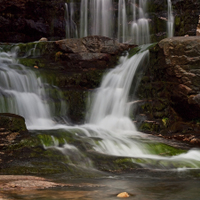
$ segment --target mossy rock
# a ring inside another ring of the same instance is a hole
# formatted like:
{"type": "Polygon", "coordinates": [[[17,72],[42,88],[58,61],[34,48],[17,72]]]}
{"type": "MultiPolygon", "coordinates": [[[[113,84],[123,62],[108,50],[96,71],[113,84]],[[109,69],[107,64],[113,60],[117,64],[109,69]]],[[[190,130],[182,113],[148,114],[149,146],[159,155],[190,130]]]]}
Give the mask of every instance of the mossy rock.
{"type": "Polygon", "coordinates": [[[15,132],[20,132],[27,131],[27,129],[25,123],[25,119],[22,117],[18,115],[7,113],[1,113],[0,116],[0,127],[5,128],[10,131],[15,132]]]}

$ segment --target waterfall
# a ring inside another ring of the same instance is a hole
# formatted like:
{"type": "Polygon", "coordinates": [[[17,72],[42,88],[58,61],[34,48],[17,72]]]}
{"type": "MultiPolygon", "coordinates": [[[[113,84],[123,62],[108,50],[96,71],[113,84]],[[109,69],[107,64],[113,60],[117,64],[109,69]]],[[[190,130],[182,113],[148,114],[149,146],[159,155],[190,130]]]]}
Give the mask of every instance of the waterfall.
{"type": "Polygon", "coordinates": [[[80,37],[82,37],[90,35],[100,35],[105,36],[112,37],[112,31],[113,23],[112,19],[113,15],[112,12],[112,0],[90,0],[92,1],[87,0],[83,0],[81,1],[80,22],[80,37]]]}
{"type": "Polygon", "coordinates": [[[121,64],[105,76],[101,83],[101,87],[99,88],[93,103],[90,119],[89,121],[90,123],[99,125],[103,127],[109,127],[110,130],[113,127],[117,127],[122,130],[127,128],[131,130],[135,130],[133,123],[129,120],[129,112],[130,106],[128,103],[129,100],[128,97],[132,82],[135,72],[140,65],[144,60],[148,60],[148,51],[145,51],[140,54],[134,56],[130,59],[127,58],[127,56],[121,58],[121,64]]]}
{"type": "MultiPolygon", "coordinates": [[[[16,59],[16,50],[12,52],[0,52],[0,106],[1,104],[0,111],[2,113],[14,113],[22,116],[25,118],[27,127],[29,128],[34,127],[39,127],[43,126],[44,127],[53,126],[54,124],[52,120],[54,106],[50,106],[46,101],[48,97],[45,92],[44,86],[40,77],[37,77],[33,71],[18,63],[16,59]]],[[[61,103],[63,107],[59,110],[66,110],[65,104],[61,103]]]]}
{"type": "MultiPolygon", "coordinates": [[[[100,88],[98,88],[94,97],[89,117],[88,124],[80,126],[76,126],[76,134],[82,138],[87,138],[87,142],[91,144],[94,150],[102,154],[107,155],[127,157],[131,157],[132,161],[144,167],[165,168],[200,168],[200,150],[191,150],[182,154],[174,156],[163,156],[152,153],[155,150],[151,140],[144,134],[137,131],[132,121],[129,117],[130,105],[129,92],[131,87],[135,87],[132,84],[133,79],[138,68],[144,68],[148,63],[149,54],[148,45],[143,45],[141,51],[129,59],[127,55],[120,59],[120,63],[117,67],[106,74],[102,81],[100,88]],[[142,162],[137,163],[137,158],[142,159],[142,162]]],[[[154,145],[156,145],[155,141],[154,145]]]]}
{"type": "Polygon", "coordinates": [[[66,38],[77,38],[78,36],[77,26],[76,23],[75,24],[73,17],[74,19],[74,5],[73,0],[71,3],[70,1],[69,7],[67,3],[65,3],[65,14],[66,30],[66,38]]]}
{"type": "Polygon", "coordinates": [[[174,29],[173,31],[174,27],[174,17],[172,12],[173,10],[172,9],[172,5],[171,0],[167,0],[168,8],[168,14],[167,29],[167,33],[168,37],[173,37],[173,35],[174,29]]]}
{"type": "MultiPolygon", "coordinates": [[[[0,52],[0,112],[8,112],[18,114],[24,116],[29,129],[55,129],[62,128],[62,130],[66,129],[66,133],[74,135],[72,137],[91,147],[92,151],[106,155],[129,157],[132,161],[143,167],[150,168],[152,167],[157,168],[200,168],[200,150],[193,150],[174,156],[166,156],[160,155],[154,148],[156,142],[150,139],[144,134],[137,131],[132,121],[129,117],[130,105],[130,101],[129,92],[131,87],[133,87],[132,82],[138,68],[142,68],[148,64],[149,51],[147,49],[149,45],[143,45],[141,51],[130,58],[126,56],[121,57],[120,63],[116,68],[111,70],[105,76],[102,81],[100,88],[98,88],[91,107],[90,116],[87,124],[71,126],[65,125],[58,125],[53,122],[53,113],[51,107],[47,102],[48,96],[45,91],[45,87],[40,77],[37,77],[35,73],[31,70],[18,63],[16,59],[16,52],[0,52]]],[[[85,163],[85,167],[92,166],[91,161],[85,157],[78,147],[65,141],[65,144],[60,145],[55,137],[52,136],[52,145],[48,146],[43,143],[45,149],[53,148],[60,151],[64,154],[68,156],[69,160],[72,164],[81,166],[85,163]]],[[[65,107],[61,107],[60,110],[65,110],[65,107]]]]}
{"type": "Polygon", "coordinates": [[[127,40],[128,28],[127,24],[128,26],[127,20],[126,5],[125,0],[119,0],[118,7],[118,40],[121,42],[126,42],[127,40]]]}
{"type": "Polygon", "coordinates": [[[80,10],[80,37],[91,35],[99,35],[111,37],[117,36],[119,42],[128,42],[141,45],[141,44],[145,44],[150,42],[149,29],[149,23],[147,17],[146,8],[147,0],[139,0],[139,4],[134,0],[127,1],[123,0],[118,0],[118,8],[116,14],[112,0],[82,0],[80,10]],[[126,10],[128,6],[128,11],[126,10]],[[132,17],[130,20],[130,15],[132,17]]]}
{"type": "Polygon", "coordinates": [[[81,2],[81,6],[80,10],[81,8],[80,21],[80,37],[84,37],[88,35],[88,0],[82,0],[81,2]]]}
{"type": "Polygon", "coordinates": [[[140,44],[146,44],[150,43],[150,42],[149,23],[146,15],[146,6],[147,0],[140,0],[138,5],[135,0],[132,0],[132,4],[133,20],[131,26],[131,34],[130,32],[131,38],[131,43],[142,45],[140,44]]]}

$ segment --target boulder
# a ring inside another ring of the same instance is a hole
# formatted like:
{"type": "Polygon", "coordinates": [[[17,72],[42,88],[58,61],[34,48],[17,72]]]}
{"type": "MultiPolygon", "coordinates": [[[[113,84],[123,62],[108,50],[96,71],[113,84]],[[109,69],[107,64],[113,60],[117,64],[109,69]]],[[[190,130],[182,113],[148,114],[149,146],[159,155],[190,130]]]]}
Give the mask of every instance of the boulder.
{"type": "Polygon", "coordinates": [[[46,68],[50,69],[51,67],[62,70],[69,71],[86,69],[93,68],[103,69],[110,68],[114,67],[118,61],[119,56],[127,49],[135,47],[135,45],[131,45],[119,43],[118,41],[107,37],[101,36],[90,36],[82,38],[73,38],[54,41],[37,42],[31,43],[21,44],[17,45],[19,48],[18,54],[21,58],[20,57],[20,62],[26,66],[32,67],[37,66],[40,68],[46,68]],[[32,55],[28,55],[28,58],[26,58],[27,51],[35,53],[32,55]]]}
{"type": "Polygon", "coordinates": [[[116,196],[119,198],[128,198],[129,196],[130,195],[126,192],[121,192],[123,193],[120,193],[116,196]]]}
{"type": "Polygon", "coordinates": [[[25,123],[25,119],[22,117],[18,115],[7,113],[1,113],[0,116],[0,128],[6,128],[7,131],[16,132],[22,132],[27,131],[27,129],[25,123]]]}
{"type": "Polygon", "coordinates": [[[189,138],[195,134],[196,139],[192,142],[197,144],[198,139],[200,136],[200,128],[199,124],[200,114],[200,37],[193,36],[191,37],[175,37],[162,40],[150,50],[150,65],[146,70],[142,72],[143,77],[140,84],[137,94],[138,97],[144,101],[137,103],[138,106],[135,112],[137,113],[137,125],[140,131],[143,131],[153,133],[161,133],[161,135],[167,135],[173,138],[184,140],[186,137],[189,138]],[[184,135],[184,137],[179,137],[179,135],[184,135]],[[147,123],[149,121],[152,123],[147,123]]]}
{"type": "Polygon", "coordinates": [[[199,20],[197,26],[196,35],[199,36],[200,36],[200,14],[199,16],[199,20]]]}
{"type": "Polygon", "coordinates": [[[172,82],[174,86],[171,90],[171,98],[174,105],[173,107],[182,118],[190,120],[200,117],[200,57],[200,37],[176,37],[178,38],[165,39],[159,42],[159,49],[163,52],[164,60],[163,58],[164,63],[163,67],[164,67],[166,74],[166,80],[172,82]]]}
{"type": "Polygon", "coordinates": [[[128,49],[133,46],[128,45],[117,42],[117,40],[102,36],[89,36],[87,37],[77,39],[79,38],[66,39],[58,41],[56,43],[60,52],[59,58],[63,61],[68,61],[65,64],[66,68],[67,66],[71,67],[73,66],[80,69],[81,68],[109,68],[115,64],[117,64],[116,63],[118,59],[117,55],[119,55],[124,51],[128,49]]]}

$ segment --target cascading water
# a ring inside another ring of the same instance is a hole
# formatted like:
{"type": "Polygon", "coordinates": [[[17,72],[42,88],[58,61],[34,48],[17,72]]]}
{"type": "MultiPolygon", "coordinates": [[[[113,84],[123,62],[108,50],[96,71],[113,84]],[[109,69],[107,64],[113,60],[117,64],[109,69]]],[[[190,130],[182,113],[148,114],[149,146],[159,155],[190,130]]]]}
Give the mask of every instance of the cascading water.
{"type": "Polygon", "coordinates": [[[146,44],[150,42],[149,31],[149,25],[146,10],[146,6],[147,0],[139,0],[139,3],[134,0],[129,0],[127,6],[127,1],[123,0],[118,0],[118,10],[116,14],[114,6],[111,0],[82,0],[80,10],[80,37],[91,35],[101,35],[111,37],[117,37],[120,42],[127,42],[141,45],[142,44],[146,44]],[[132,18],[128,19],[127,11],[127,7],[129,7],[129,17],[132,16],[132,18]]]}
{"type": "Polygon", "coordinates": [[[149,23],[147,17],[146,8],[146,4],[147,0],[140,0],[139,3],[134,0],[129,1],[130,7],[130,11],[132,14],[132,18],[130,22],[128,22],[127,17],[127,12],[126,10],[127,4],[125,0],[119,0],[118,7],[118,40],[121,42],[127,42],[137,44],[139,45],[144,44],[150,43],[149,28],[149,23]]]}
{"type": "Polygon", "coordinates": [[[131,85],[135,72],[140,64],[144,62],[143,60],[148,59],[148,51],[146,51],[133,57],[132,59],[128,59],[127,56],[121,58],[122,64],[117,67],[105,76],[99,89],[94,101],[89,122],[90,123],[98,125],[111,129],[116,128],[124,131],[127,127],[129,130],[135,130],[134,126],[132,122],[130,122],[129,115],[129,110],[128,97],[131,85]]]}
{"type": "Polygon", "coordinates": [[[88,35],[88,0],[82,0],[81,3],[81,7],[80,22],[80,37],[84,37],[88,35]]]}
{"type": "Polygon", "coordinates": [[[92,29],[90,34],[93,35],[99,35],[112,37],[112,16],[113,18],[112,11],[112,0],[100,0],[102,1],[96,0],[91,0],[90,2],[91,20],[91,29],[92,29]]]}
{"type": "Polygon", "coordinates": [[[152,141],[147,139],[144,134],[137,132],[133,123],[128,116],[129,116],[129,110],[130,106],[128,97],[133,78],[138,67],[142,67],[148,64],[149,51],[144,49],[148,47],[145,45],[140,52],[129,59],[125,57],[121,60],[121,64],[107,74],[102,81],[102,83],[95,96],[89,120],[89,124],[86,124],[78,129],[84,133],[86,138],[90,138],[90,142],[95,151],[105,154],[116,156],[130,157],[133,158],[133,163],[135,158],[139,158],[143,159],[142,166],[147,167],[154,166],[154,168],[177,168],[181,167],[188,168],[200,168],[200,150],[191,150],[185,154],[181,154],[176,156],[168,157],[152,154],[153,150],[151,145],[152,141]]]}
{"type": "Polygon", "coordinates": [[[69,7],[67,3],[65,3],[65,9],[66,13],[65,14],[66,30],[66,38],[77,38],[78,36],[77,26],[73,19],[74,17],[74,5],[73,1],[69,3],[69,7]]]}
{"type": "Polygon", "coordinates": [[[112,8],[112,0],[90,0],[92,1],[86,0],[82,0],[81,3],[81,12],[80,17],[81,15],[80,22],[80,37],[82,37],[90,35],[99,35],[111,37],[113,36],[113,22],[112,17],[113,19],[112,8]]]}
{"type": "MultiPolygon", "coordinates": [[[[137,131],[132,121],[129,117],[130,105],[129,93],[135,73],[138,67],[142,68],[143,66],[148,64],[149,52],[144,44],[140,52],[130,58],[127,56],[121,58],[119,65],[105,76],[95,96],[90,113],[88,123],[80,126],[54,125],[50,105],[44,102],[47,97],[41,80],[31,70],[27,70],[24,66],[19,64],[15,59],[15,54],[2,52],[0,54],[0,100],[1,108],[0,112],[9,112],[18,114],[24,117],[29,128],[35,128],[42,127],[46,129],[56,129],[60,128],[64,129],[79,141],[84,143],[97,153],[115,156],[129,157],[134,162],[144,167],[165,168],[200,168],[200,150],[191,150],[183,154],[172,156],[160,156],[154,149],[155,142],[149,139],[143,134],[137,131]],[[136,159],[139,158],[139,163],[136,159]]],[[[112,16],[112,1],[100,0],[81,0],[81,18],[82,16],[80,35],[85,36],[92,33],[97,34],[113,35],[113,31],[110,24],[112,16]],[[90,31],[89,24],[93,24],[90,31]],[[106,18],[102,13],[104,12],[106,18]]],[[[128,27],[126,15],[126,9],[125,0],[119,0],[118,26],[120,26],[118,38],[124,42],[130,39],[129,37],[133,38],[133,43],[140,44],[149,43],[149,30],[145,12],[146,0],[140,0],[138,5],[136,0],[129,1],[132,10],[133,20],[131,23],[132,29],[128,27]]],[[[58,150],[65,154],[73,154],[77,156],[81,163],[85,162],[84,156],[75,145],[69,144],[66,140],[64,145],[60,145],[52,135],[53,144],[49,146],[44,145],[45,149],[53,148],[58,150]]],[[[67,8],[68,13],[66,20],[69,24],[73,17],[70,13],[74,13],[67,8]]],[[[29,53],[36,53],[37,43],[34,48],[29,53]]],[[[66,111],[65,107],[60,110],[66,111]]],[[[68,31],[70,35],[70,28],[68,31]]]]}
{"type": "Polygon", "coordinates": [[[168,14],[167,29],[167,33],[168,37],[173,37],[174,33],[173,35],[174,29],[174,18],[173,13],[171,0],[167,0],[168,8],[168,14]]]}
{"type": "MultiPolygon", "coordinates": [[[[52,111],[54,108],[49,106],[49,104],[45,102],[47,98],[42,81],[39,76],[38,78],[35,73],[24,66],[18,63],[16,59],[16,50],[13,50],[13,52],[0,52],[0,106],[1,104],[0,111],[2,113],[6,113],[6,112],[18,114],[24,117],[26,121],[27,128],[46,127],[55,125],[52,119],[53,114],[52,111]]],[[[64,107],[60,110],[66,110],[65,105],[61,103],[64,107]]]]}
{"type": "Polygon", "coordinates": [[[126,42],[127,40],[128,28],[127,23],[128,25],[127,20],[126,5],[125,0],[119,0],[118,7],[118,40],[121,42],[126,42]]]}
{"type": "MultiPolygon", "coordinates": [[[[95,96],[88,123],[80,126],[73,126],[59,125],[53,126],[52,117],[50,110],[50,106],[44,102],[46,95],[44,90],[44,86],[39,78],[30,70],[25,69],[23,65],[18,64],[14,58],[14,53],[9,53],[1,52],[0,56],[1,80],[0,78],[1,92],[1,112],[9,112],[19,114],[25,117],[28,128],[36,128],[40,127],[48,129],[56,129],[60,128],[64,129],[79,141],[86,144],[96,152],[106,155],[128,157],[132,159],[132,162],[139,164],[143,167],[166,168],[200,168],[200,150],[191,150],[183,154],[169,157],[158,155],[154,148],[157,143],[149,139],[144,134],[137,132],[134,125],[129,117],[129,112],[130,104],[129,93],[133,78],[138,67],[142,67],[148,64],[148,51],[145,45],[141,51],[129,59],[127,56],[121,58],[121,64],[107,74],[104,78],[100,87],[95,96]]],[[[80,163],[87,163],[86,167],[91,166],[90,161],[80,151],[78,147],[70,144],[66,141],[64,145],[60,146],[56,141],[56,139],[52,137],[53,144],[50,146],[44,146],[46,149],[51,148],[57,149],[67,156],[75,154],[77,158],[77,162],[73,161],[72,165],[80,163]]]]}

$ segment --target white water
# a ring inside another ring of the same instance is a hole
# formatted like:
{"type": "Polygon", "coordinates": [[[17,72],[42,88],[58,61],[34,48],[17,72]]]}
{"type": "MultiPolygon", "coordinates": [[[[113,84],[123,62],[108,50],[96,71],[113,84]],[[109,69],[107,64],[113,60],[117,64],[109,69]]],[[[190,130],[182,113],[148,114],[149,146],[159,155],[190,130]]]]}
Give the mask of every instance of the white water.
{"type": "Polygon", "coordinates": [[[167,33],[168,37],[173,37],[174,33],[174,18],[173,13],[171,0],[167,0],[168,8],[168,14],[167,29],[167,33]]]}
{"type": "MultiPolygon", "coordinates": [[[[94,151],[108,155],[127,157],[132,158],[132,161],[137,163],[136,157],[144,160],[140,165],[145,167],[164,168],[200,168],[200,150],[191,150],[186,153],[171,157],[158,155],[151,153],[152,148],[150,144],[153,142],[143,134],[138,132],[129,116],[130,106],[129,92],[132,85],[132,80],[138,67],[143,67],[148,64],[148,51],[144,45],[143,51],[135,55],[129,59],[126,56],[121,58],[120,63],[116,68],[112,70],[105,76],[99,89],[98,89],[93,102],[88,123],[81,126],[73,126],[61,125],[53,123],[51,110],[49,105],[45,102],[46,94],[40,78],[37,78],[34,72],[26,69],[23,65],[18,64],[15,58],[15,53],[0,52],[0,91],[1,95],[0,100],[0,112],[9,112],[21,115],[25,118],[28,128],[35,129],[65,129],[75,135],[79,140],[84,141],[92,146],[94,151]]],[[[69,156],[69,160],[73,160],[73,153],[78,158],[77,162],[73,161],[72,164],[82,163],[87,162],[86,167],[90,165],[90,161],[84,157],[77,147],[67,143],[63,146],[59,146],[55,138],[52,137],[53,145],[45,148],[54,148],[69,156]]],[[[66,110],[63,106],[62,110],[66,110]]]]}
{"type": "Polygon", "coordinates": [[[113,36],[112,33],[113,28],[112,27],[112,16],[113,18],[112,9],[112,0],[91,0],[90,2],[91,20],[91,35],[99,35],[111,37],[113,36]]]}
{"type": "MultiPolygon", "coordinates": [[[[46,126],[53,126],[54,124],[53,119],[52,121],[53,114],[52,110],[55,109],[55,105],[52,104],[51,109],[48,103],[46,103],[47,98],[48,98],[45,92],[44,86],[42,82],[40,77],[37,77],[33,71],[28,69],[24,66],[18,63],[16,59],[16,49],[12,52],[0,52],[0,109],[0,113],[13,113],[21,115],[25,118],[27,127],[30,128],[33,126],[41,127],[46,126]]],[[[66,110],[66,106],[61,102],[63,107],[62,109],[66,110]]]]}
{"type": "Polygon", "coordinates": [[[146,44],[150,42],[149,29],[149,21],[148,23],[146,8],[147,0],[139,0],[139,3],[134,0],[127,1],[123,0],[118,0],[118,9],[117,14],[114,9],[114,5],[112,0],[82,0],[80,10],[80,37],[84,37],[90,35],[99,35],[111,37],[117,37],[120,42],[127,42],[141,45],[142,44],[146,44]],[[128,16],[132,16],[132,19],[128,19],[128,16]],[[127,14],[127,10],[130,12],[127,14]]]}
{"type": "Polygon", "coordinates": [[[66,2],[65,5],[65,14],[66,30],[66,38],[77,38],[78,36],[78,32],[76,22],[75,24],[73,17],[74,19],[74,5],[73,0],[71,0],[71,3],[70,1],[69,6],[66,2]]]}
{"type": "Polygon", "coordinates": [[[130,59],[128,59],[127,56],[121,58],[121,64],[107,74],[102,81],[101,86],[98,91],[94,100],[93,104],[90,118],[89,123],[98,125],[103,128],[111,130],[117,129],[122,130],[135,130],[134,126],[129,117],[129,110],[130,104],[128,104],[128,97],[131,85],[135,72],[140,65],[144,60],[148,60],[149,54],[148,56],[148,51],[145,51],[133,57],[130,59]]]}
{"type": "Polygon", "coordinates": [[[131,38],[131,43],[138,44],[138,45],[151,43],[150,42],[149,24],[147,17],[146,7],[147,1],[148,0],[140,0],[139,2],[139,6],[136,1],[137,0],[133,0],[131,1],[132,5],[133,20],[131,24],[131,28],[130,32],[131,38]]]}
{"type": "Polygon", "coordinates": [[[92,1],[86,0],[82,0],[81,3],[80,14],[80,37],[82,37],[90,35],[99,35],[111,37],[113,36],[113,21],[112,4],[112,0],[90,0],[92,1]]]}
{"type": "Polygon", "coordinates": [[[88,0],[82,0],[81,2],[81,6],[80,11],[81,9],[80,20],[80,37],[83,37],[88,36],[88,0]]]}

